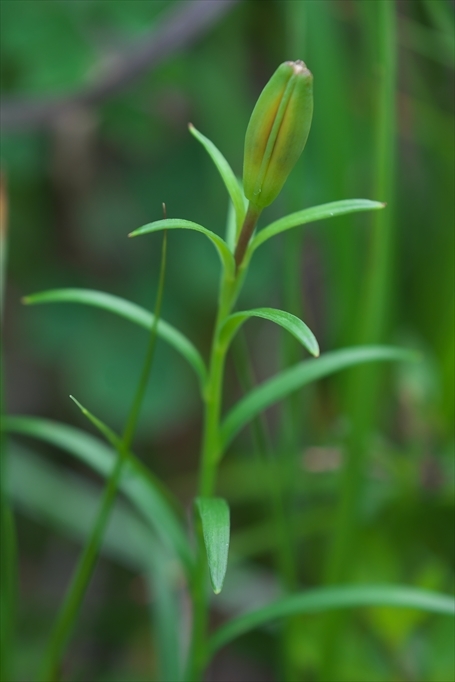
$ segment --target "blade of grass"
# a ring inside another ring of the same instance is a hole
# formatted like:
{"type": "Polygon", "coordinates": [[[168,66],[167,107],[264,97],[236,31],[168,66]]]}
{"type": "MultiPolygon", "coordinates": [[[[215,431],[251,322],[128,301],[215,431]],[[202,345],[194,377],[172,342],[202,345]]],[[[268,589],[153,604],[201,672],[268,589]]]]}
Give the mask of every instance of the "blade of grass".
{"type": "MultiPolygon", "coordinates": [[[[364,274],[365,282],[365,292],[361,307],[360,328],[357,333],[357,343],[379,343],[384,338],[391,292],[393,242],[391,206],[393,200],[395,131],[396,43],[396,10],[395,1],[381,0],[362,6],[369,37],[368,46],[371,50],[371,68],[377,76],[375,83],[375,138],[373,195],[389,203],[386,211],[375,212],[372,217],[372,227],[367,264],[364,274]]],[[[358,521],[358,508],[361,492],[366,455],[367,440],[374,421],[380,385],[380,377],[376,367],[363,367],[352,374],[347,393],[347,411],[352,420],[352,428],[348,442],[346,462],[342,470],[341,489],[336,516],[337,521],[332,543],[327,561],[326,582],[334,584],[346,581],[352,566],[353,549],[358,521]]],[[[338,634],[343,626],[344,617],[336,614],[328,619],[324,634],[324,648],[322,678],[332,679],[335,674],[337,663],[336,644],[339,640],[338,634]]]]}
{"type": "Polygon", "coordinates": [[[160,316],[164,285],[166,254],[166,231],[163,240],[162,255],[154,323],[151,330],[149,343],[137,390],[128,417],[115,465],[104,489],[98,513],[89,537],[77,565],[63,603],[54,626],[45,652],[41,674],[41,682],[53,682],[58,679],[61,662],[79,613],[85,593],[93,573],[106,526],[115,500],[125,460],[127,459],[152,366],[155,346],[157,321],[160,316]]]}
{"type": "Polygon", "coordinates": [[[154,626],[154,643],[158,650],[158,679],[163,682],[181,682],[183,668],[181,660],[182,647],[179,638],[179,626],[182,622],[182,614],[179,606],[175,580],[172,580],[172,565],[160,559],[159,554],[153,561],[149,561],[149,566],[145,573],[145,578],[149,594],[149,604],[151,619],[154,626]]]}
{"type": "Polygon", "coordinates": [[[225,320],[221,329],[220,339],[222,343],[229,344],[231,340],[243,323],[252,317],[262,318],[271,321],[287,330],[291,334],[314,356],[319,356],[319,347],[315,336],[305,323],[294,315],[284,311],[273,308],[257,308],[252,310],[240,311],[232,314],[225,320]]]}
{"type": "MultiPolygon", "coordinates": [[[[73,303],[94,306],[117,314],[150,331],[155,321],[155,316],[145,309],[131,302],[108,293],[86,289],[69,288],[45,291],[30,295],[23,298],[23,303],[30,305],[53,303],[73,303]]],[[[195,371],[198,377],[201,389],[204,385],[207,373],[204,361],[196,348],[183,334],[160,318],[156,327],[156,334],[176,349],[189,363],[195,371]]]]}
{"type": "Polygon", "coordinates": [[[246,258],[250,258],[254,251],[267,240],[283,232],[305,224],[337,216],[366,211],[376,211],[384,208],[384,204],[378,201],[373,201],[365,199],[348,199],[329,203],[301,210],[286,216],[272,223],[260,230],[252,240],[249,245],[246,258]]]}
{"type": "MultiPolygon", "coordinates": [[[[181,672],[178,667],[178,633],[175,624],[181,621],[177,611],[176,588],[181,579],[172,556],[147,525],[121,501],[117,499],[111,513],[100,549],[102,554],[123,566],[144,576],[149,588],[149,603],[155,628],[154,647],[157,651],[159,679],[165,682],[179,682],[181,672]]],[[[20,512],[48,526],[65,537],[72,537],[78,542],[84,543],[89,535],[97,513],[99,498],[98,490],[78,475],[65,471],[22,447],[16,445],[10,449],[11,463],[8,479],[8,490],[14,505],[20,512]]]]}
{"type": "Polygon", "coordinates": [[[221,430],[222,451],[226,448],[235,436],[250,420],[261,412],[303,386],[338,371],[358,364],[382,361],[404,361],[415,360],[417,356],[412,352],[397,348],[384,346],[359,346],[339,350],[324,354],[319,358],[304,361],[295,366],[281,372],[254,389],[234,406],[224,420],[221,430]]]}
{"type": "Polygon", "coordinates": [[[129,237],[135,237],[163,230],[172,229],[184,229],[199,232],[205,235],[212,243],[216,249],[223,267],[227,275],[233,277],[235,272],[235,264],[233,256],[224,240],[215,233],[200,225],[194,222],[182,219],[164,219],[147,224],[129,234],[129,237]]]}
{"type": "Polygon", "coordinates": [[[408,586],[396,585],[350,585],[337,587],[325,587],[307,591],[282,598],[265,607],[235,618],[215,632],[210,641],[210,653],[211,657],[219,649],[237,637],[257,627],[276,619],[295,614],[312,613],[337,609],[344,609],[356,607],[387,606],[395,608],[409,608],[422,610],[432,613],[455,616],[455,599],[451,596],[408,586]]]}
{"type": "MultiPolygon", "coordinates": [[[[98,510],[99,502],[99,488],[79,475],[59,467],[25,447],[11,442],[9,449],[11,464],[8,480],[8,488],[13,504],[20,512],[51,528],[65,537],[69,537],[84,545],[89,536],[98,510]]],[[[101,554],[129,569],[141,572],[147,565],[148,557],[161,553],[169,554],[166,548],[147,524],[124,502],[117,498],[100,547],[101,554]]]]}
{"type": "MultiPolygon", "coordinates": [[[[231,544],[233,561],[237,556],[242,559],[275,552],[280,539],[276,531],[276,524],[267,519],[238,530],[231,536],[231,544]]],[[[306,508],[304,512],[294,512],[291,517],[287,517],[287,524],[293,526],[296,543],[309,536],[325,534],[330,531],[333,525],[331,508],[318,508],[312,507],[310,514],[306,508]]]]}
{"type": "MultiPolygon", "coordinates": [[[[283,492],[279,484],[281,477],[280,464],[276,458],[264,415],[260,413],[253,418],[251,425],[255,452],[259,465],[258,474],[264,477],[265,491],[270,500],[270,513],[272,520],[272,536],[276,539],[275,558],[277,568],[283,587],[289,590],[295,589],[297,582],[297,575],[292,541],[286,516],[283,492]]],[[[254,390],[255,380],[252,364],[250,360],[245,335],[241,331],[233,346],[236,371],[243,390],[247,393],[254,390]]]]}
{"type": "MultiPolygon", "coordinates": [[[[193,554],[174,509],[174,501],[159,480],[138,460],[130,453],[123,470],[119,485],[122,492],[155,532],[166,547],[177,554],[188,575],[191,573],[193,565],[193,554]]],[[[11,416],[6,418],[3,425],[6,431],[39,439],[52,445],[72,455],[106,479],[112,474],[116,455],[115,451],[93,436],[73,427],[48,420],[32,417],[11,416]]]]}
{"type": "MultiPolygon", "coordinates": [[[[14,639],[17,587],[16,580],[17,570],[16,537],[14,517],[10,505],[5,487],[9,463],[7,459],[6,445],[3,431],[0,435],[0,527],[2,542],[2,549],[0,555],[0,679],[5,680],[11,679],[11,661],[14,639]]],[[[0,335],[3,337],[4,330],[4,304],[6,281],[7,251],[7,197],[5,176],[1,173],[0,178],[0,335]]],[[[3,420],[4,409],[3,360],[3,338],[0,341],[0,420],[3,420]]]]}

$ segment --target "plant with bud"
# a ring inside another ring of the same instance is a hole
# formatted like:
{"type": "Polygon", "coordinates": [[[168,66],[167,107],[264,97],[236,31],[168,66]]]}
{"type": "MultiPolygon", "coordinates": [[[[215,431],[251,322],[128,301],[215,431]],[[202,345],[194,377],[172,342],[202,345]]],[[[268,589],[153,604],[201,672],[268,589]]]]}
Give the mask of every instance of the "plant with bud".
{"type": "MultiPolygon", "coordinates": [[[[164,266],[160,278],[160,295],[154,315],[127,301],[103,292],[79,289],[59,289],[27,297],[26,303],[74,302],[97,306],[118,314],[150,330],[150,344],[136,398],[123,437],[117,435],[78,403],[83,412],[101,432],[117,453],[116,465],[101,464],[103,457],[91,459],[87,452],[87,436],[77,438],[72,430],[65,440],[61,425],[56,436],[51,426],[22,418],[9,420],[9,428],[60,443],[70,443],[67,449],[102,471],[108,480],[102,506],[87,546],[83,553],[51,639],[42,680],[56,680],[63,654],[91,574],[117,490],[121,490],[154,532],[152,571],[161,598],[171,600],[173,591],[183,576],[192,602],[191,642],[188,655],[181,652],[176,642],[162,646],[162,679],[194,681],[201,680],[206,666],[217,649],[237,635],[268,620],[311,609],[326,608],[331,598],[335,605],[365,603],[364,588],[341,588],[331,597],[322,590],[289,596],[268,607],[239,617],[223,626],[213,636],[208,633],[209,590],[208,574],[215,594],[221,591],[228,564],[229,528],[229,506],[227,501],[215,495],[218,465],[235,436],[261,412],[310,382],[358,363],[407,358],[404,350],[387,347],[354,347],[326,353],[319,358],[319,346],[314,334],[303,321],[288,312],[268,307],[245,310],[234,309],[254,253],[266,241],[286,231],[309,223],[344,214],[382,209],[383,203],[362,199],[344,200],[301,210],[281,218],[254,233],[262,210],[275,200],[305,147],[313,114],[312,74],[301,60],[280,65],[262,92],[254,109],[246,132],[243,183],[239,182],[225,158],[212,142],[190,125],[191,134],[203,145],[215,164],[227,189],[232,205],[225,238],[201,225],[184,219],[166,218],[150,223],[134,231],[130,236],[137,237],[164,230],[184,229],[201,233],[215,246],[221,262],[219,297],[210,355],[207,363],[192,343],[180,332],[159,318],[164,266]],[[155,335],[166,341],[189,362],[196,374],[204,408],[204,420],[199,475],[199,485],[194,505],[195,548],[185,529],[185,525],[159,484],[136,459],[131,450],[134,430],[150,370],[155,335]],[[256,387],[231,408],[226,416],[223,412],[223,380],[226,355],[238,330],[251,316],[273,322],[295,337],[315,359],[304,360],[256,387]],[[175,570],[157,568],[158,557],[164,557],[175,570]]],[[[375,592],[375,599],[391,599],[385,587],[382,592],[375,592]]],[[[163,630],[169,634],[168,619],[163,615],[163,630]]]]}

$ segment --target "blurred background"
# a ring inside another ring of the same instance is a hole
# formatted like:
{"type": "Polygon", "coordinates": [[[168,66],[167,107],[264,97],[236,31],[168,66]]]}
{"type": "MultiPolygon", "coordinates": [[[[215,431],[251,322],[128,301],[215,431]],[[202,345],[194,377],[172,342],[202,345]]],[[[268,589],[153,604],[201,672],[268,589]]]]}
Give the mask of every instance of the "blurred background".
{"type": "MultiPolygon", "coordinates": [[[[453,591],[454,412],[454,3],[450,0],[417,0],[396,2],[397,41],[387,47],[397,50],[398,68],[391,105],[391,136],[384,142],[395,162],[386,196],[378,196],[377,96],[382,72],[374,47],[382,40],[375,13],[382,0],[141,1],[131,0],[1,0],[1,165],[8,224],[8,259],[4,335],[6,410],[11,414],[36,415],[92,431],[69,397],[70,393],[118,432],[122,429],[148,341],[141,330],[105,312],[73,305],[23,307],[21,296],[56,287],[85,287],[110,292],[153,309],[157,286],[161,245],[160,235],[128,241],[128,232],[162,216],[161,202],[166,202],[168,216],[194,220],[223,236],[228,207],[225,189],[207,154],[187,131],[189,121],[214,142],[241,177],[245,128],[258,94],[280,62],[303,58],[314,75],[315,118],[305,152],[276,203],[263,213],[262,225],[289,212],[320,203],[358,197],[387,201],[388,262],[380,340],[421,350],[422,363],[381,369],[358,510],[358,531],[347,574],[350,582],[399,582],[447,592],[453,591]]],[[[76,559],[101,487],[100,479],[60,451],[28,438],[11,438],[11,493],[17,513],[20,596],[14,666],[16,680],[31,680],[76,559]]],[[[253,263],[239,306],[275,306],[300,314],[317,335],[322,352],[356,343],[368,270],[372,219],[369,213],[309,225],[265,244],[253,263]]],[[[300,392],[285,408],[268,411],[267,428],[276,456],[291,452],[293,464],[291,518],[295,523],[298,583],[305,588],[325,582],[350,415],[346,372],[300,392]]],[[[106,682],[156,679],[155,631],[150,628],[147,585],[119,530],[104,549],[67,660],[70,679],[106,682]]],[[[337,680],[450,682],[455,674],[453,619],[414,612],[375,608],[352,615],[338,633],[337,680]]],[[[272,600],[279,590],[268,492],[247,430],[235,442],[222,468],[218,490],[231,502],[233,527],[232,562],[225,590],[213,610],[218,622],[237,609],[272,600]]],[[[188,508],[195,490],[201,422],[201,405],[193,372],[173,350],[160,341],[134,449],[188,508]]],[[[219,264],[212,247],[197,235],[171,232],[162,317],[180,329],[207,355],[216,305],[219,264]]],[[[220,681],[280,680],[280,639],[274,628],[248,634],[217,657],[208,679],[220,681]]],[[[244,338],[256,384],[306,354],[275,327],[258,320],[247,324],[244,338]]],[[[319,615],[300,619],[287,642],[297,680],[318,680],[327,621],[319,615]]],[[[226,406],[241,394],[234,354],[227,366],[226,406]]]]}

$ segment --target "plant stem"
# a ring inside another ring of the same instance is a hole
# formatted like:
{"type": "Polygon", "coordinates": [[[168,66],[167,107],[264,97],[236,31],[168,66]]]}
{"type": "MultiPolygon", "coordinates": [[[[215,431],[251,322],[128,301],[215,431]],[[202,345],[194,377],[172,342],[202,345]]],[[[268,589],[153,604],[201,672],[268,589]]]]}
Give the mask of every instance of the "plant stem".
{"type": "Polygon", "coordinates": [[[256,226],[258,220],[262,210],[255,206],[250,202],[248,206],[247,214],[246,215],[235,251],[235,260],[237,269],[239,268],[243,260],[248,244],[256,226]]]}
{"type": "Polygon", "coordinates": [[[42,682],[53,682],[59,680],[62,657],[73,629],[96,563],[99,549],[115,499],[124,464],[127,459],[139,416],[152,365],[156,340],[156,330],[161,310],[164,286],[166,255],[167,234],[165,231],[163,239],[162,254],[154,321],[151,329],[147,351],[137,388],[130,410],[114,466],[104,489],[98,513],[88,541],[79,560],[64,601],[50,637],[43,664],[41,678],[42,682]]]}
{"type": "MultiPolygon", "coordinates": [[[[219,341],[219,333],[221,325],[229,314],[234,301],[235,281],[223,277],[220,289],[219,304],[212,344],[208,378],[204,393],[204,427],[199,477],[198,496],[211,497],[215,489],[216,470],[220,455],[219,428],[225,358],[227,350],[219,341]]],[[[208,606],[206,552],[199,518],[195,514],[195,521],[197,541],[197,565],[192,593],[193,601],[193,632],[187,680],[196,681],[201,679],[206,659],[208,606]]]]}
{"type": "MultiPolygon", "coordinates": [[[[258,221],[261,211],[250,202],[235,250],[236,273],[233,277],[224,272],[221,280],[218,309],[212,343],[208,377],[204,393],[205,414],[199,477],[198,495],[208,497],[213,495],[215,487],[217,465],[221,455],[220,448],[220,416],[222,396],[224,366],[227,347],[220,342],[220,330],[225,320],[230,313],[242,285],[248,264],[244,259],[249,242],[258,221]]],[[[207,657],[207,627],[208,615],[207,566],[205,548],[200,521],[196,515],[195,521],[197,544],[197,565],[194,582],[192,586],[193,610],[193,632],[187,672],[187,680],[193,682],[201,680],[207,657]]],[[[282,508],[281,499],[274,497],[277,524],[281,526],[280,521],[282,508]]],[[[288,553],[284,552],[283,564],[289,571],[288,553]]]]}

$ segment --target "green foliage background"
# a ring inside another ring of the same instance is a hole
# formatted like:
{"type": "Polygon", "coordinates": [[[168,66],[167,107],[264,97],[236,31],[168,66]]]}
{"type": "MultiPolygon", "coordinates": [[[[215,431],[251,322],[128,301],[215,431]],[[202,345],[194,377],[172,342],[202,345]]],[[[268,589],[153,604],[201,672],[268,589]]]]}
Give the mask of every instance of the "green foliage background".
{"type": "MultiPolygon", "coordinates": [[[[143,333],[102,312],[75,306],[21,307],[21,296],[51,287],[86,287],[112,292],[151,308],[155,299],[160,253],[160,237],[127,241],[127,233],[160,217],[164,200],[169,217],[187,217],[223,235],[228,205],[224,189],[208,157],[186,130],[189,120],[215,143],[241,176],[243,139],[251,110],[264,83],[282,60],[302,58],[314,74],[315,114],[307,148],[278,200],[266,213],[264,221],[318,203],[353,197],[373,197],[375,74],[370,55],[371,16],[362,0],[253,0],[238,3],[190,47],[179,51],[97,106],[77,106],[45,128],[2,129],[1,158],[9,202],[7,307],[5,328],[6,400],[8,412],[43,416],[88,429],[87,424],[67,396],[70,392],[119,431],[137,379],[146,343],[143,333]]],[[[395,199],[387,209],[393,222],[392,264],[389,275],[386,341],[420,349],[423,362],[384,371],[377,417],[371,434],[356,544],[349,575],[352,582],[401,582],[446,592],[453,591],[453,519],[455,485],[453,452],[454,368],[454,101],[454,4],[440,0],[418,0],[399,4],[395,199]]],[[[18,680],[31,678],[91,517],[100,481],[58,451],[28,439],[11,441],[11,490],[17,510],[20,586],[15,674],[18,680]]],[[[70,93],[88,86],[181,3],[91,0],[73,2],[1,0],[1,81],[3,103],[20,96],[40,99],[70,93]]],[[[366,273],[370,216],[361,214],[316,225],[265,246],[252,267],[242,298],[243,308],[270,304],[304,316],[324,351],[355,343],[366,273]]],[[[343,446],[350,427],[345,375],[302,391],[287,411],[271,410],[268,425],[277,455],[292,449],[295,464],[292,511],[298,541],[299,581],[305,587],[322,583],[333,521],[343,446]]],[[[119,504],[67,663],[71,680],[149,680],[155,665],[154,644],[159,634],[150,627],[145,579],[138,576],[137,548],[130,541],[119,504]]],[[[453,620],[419,613],[375,607],[350,616],[338,642],[339,680],[419,680],[443,682],[454,678],[453,620]]],[[[219,490],[231,504],[233,569],[217,606],[219,614],[271,599],[277,590],[267,489],[246,431],[235,443],[222,469],[219,490]]],[[[194,376],[176,353],[160,342],[135,448],[187,505],[194,494],[201,414],[194,376]]],[[[207,352],[216,302],[218,263],[212,247],[196,236],[170,233],[163,316],[207,352]]],[[[258,631],[242,639],[213,665],[212,679],[281,679],[274,631],[258,631]]],[[[273,328],[254,320],[245,333],[257,381],[272,375],[280,366],[304,358],[304,350],[273,328]]],[[[304,616],[288,642],[300,679],[316,679],[324,638],[324,616],[304,616]]],[[[226,404],[241,394],[232,360],[228,367],[226,404]]]]}

